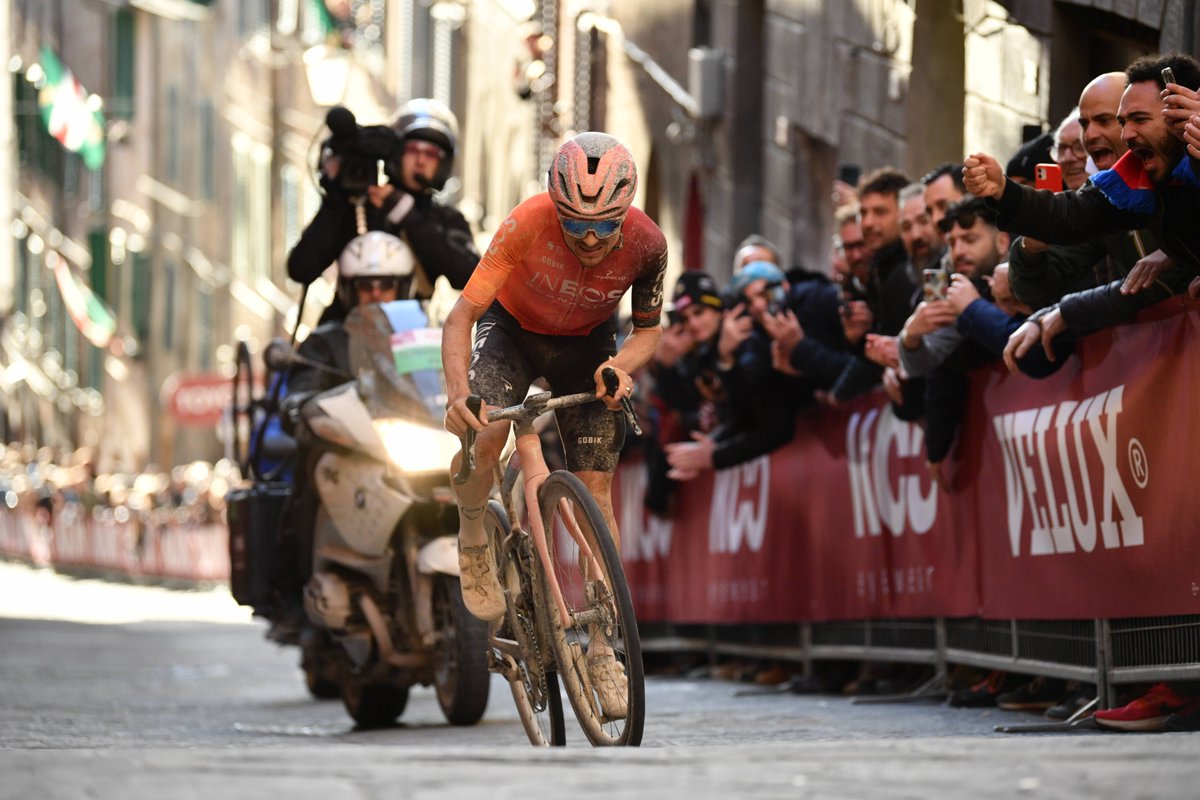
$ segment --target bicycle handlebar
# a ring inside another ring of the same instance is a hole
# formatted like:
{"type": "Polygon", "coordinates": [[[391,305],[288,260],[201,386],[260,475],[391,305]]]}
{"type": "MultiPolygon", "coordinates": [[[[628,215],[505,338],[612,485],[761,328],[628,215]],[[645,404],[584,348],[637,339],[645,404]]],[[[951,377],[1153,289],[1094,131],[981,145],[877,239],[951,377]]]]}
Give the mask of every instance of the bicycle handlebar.
{"type": "MultiPolygon", "coordinates": [[[[488,421],[510,420],[515,421],[526,419],[531,420],[550,410],[579,405],[598,400],[593,393],[581,393],[553,397],[549,391],[528,396],[521,404],[490,410],[487,415],[488,421]]],[[[467,481],[475,468],[475,442],[477,434],[474,428],[469,427],[462,439],[462,458],[458,472],[453,477],[455,484],[461,485],[467,481]]],[[[636,436],[643,436],[643,430],[628,395],[620,400],[625,419],[636,436]]],[[[607,367],[601,373],[609,396],[613,396],[619,387],[619,379],[614,369],[607,367]]],[[[477,417],[482,406],[482,399],[477,395],[469,395],[466,401],[469,410],[477,417]]]]}

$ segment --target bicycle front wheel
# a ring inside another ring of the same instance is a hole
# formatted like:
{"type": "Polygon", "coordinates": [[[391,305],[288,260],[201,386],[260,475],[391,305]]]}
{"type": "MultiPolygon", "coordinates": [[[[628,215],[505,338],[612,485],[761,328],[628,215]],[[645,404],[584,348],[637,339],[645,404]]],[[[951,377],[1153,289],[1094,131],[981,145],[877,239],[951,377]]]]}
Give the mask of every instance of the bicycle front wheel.
{"type": "Polygon", "coordinates": [[[491,625],[489,640],[495,663],[511,665],[501,671],[508,680],[521,723],[534,747],[565,745],[565,723],[559,686],[544,627],[539,625],[533,576],[542,574],[526,534],[510,538],[511,529],[507,514],[499,502],[490,500],[484,512],[484,525],[492,551],[497,561],[498,575],[506,596],[506,615],[491,625]]]}
{"type": "Polygon", "coordinates": [[[624,570],[607,524],[591,494],[575,474],[556,470],[542,486],[539,499],[547,538],[555,568],[554,578],[561,589],[572,619],[570,625],[563,625],[553,601],[553,585],[546,583],[546,616],[551,620],[551,639],[564,687],[582,730],[591,743],[598,746],[636,746],[641,743],[645,710],[644,672],[636,620],[624,570]],[[583,557],[575,536],[590,551],[592,558],[583,557]]]}

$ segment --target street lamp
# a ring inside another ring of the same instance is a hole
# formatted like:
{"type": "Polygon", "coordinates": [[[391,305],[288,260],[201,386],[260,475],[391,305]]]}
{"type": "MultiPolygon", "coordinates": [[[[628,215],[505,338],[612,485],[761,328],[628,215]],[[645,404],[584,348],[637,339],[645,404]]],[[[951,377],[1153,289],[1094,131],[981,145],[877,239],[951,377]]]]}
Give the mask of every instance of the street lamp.
{"type": "Polygon", "coordinates": [[[303,57],[308,84],[313,101],[317,106],[329,108],[341,104],[348,83],[351,64],[351,55],[347,50],[320,44],[306,50],[303,57]]]}

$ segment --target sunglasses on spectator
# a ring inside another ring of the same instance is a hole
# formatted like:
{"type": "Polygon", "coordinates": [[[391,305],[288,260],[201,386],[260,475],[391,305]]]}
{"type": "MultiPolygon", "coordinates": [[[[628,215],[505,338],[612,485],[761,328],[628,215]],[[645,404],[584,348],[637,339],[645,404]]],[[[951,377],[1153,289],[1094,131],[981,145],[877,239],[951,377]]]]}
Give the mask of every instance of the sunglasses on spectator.
{"type": "Polygon", "coordinates": [[[424,156],[440,160],[445,158],[445,151],[440,147],[431,143],[422,141],[410,141],[405,144],[405,155],[424,156]]]}
{"type": "Polygon", "coordinates": [[[560,217],[560,222],[563,229],[569,236],[580,239],[584,238],[590,230],[599,239],[608,239],[619,231],[623,223],[623,218],[604,220],[582,220],[560,217]]]}
{"type": "Polygon", "coordinates": [[[982,219],[987,224],[995,226],[999,220],[997,214],[986,208],[969,208],[953,213],[949,213],[939,221],[938,226],[942,233],[949,233],[956,225],[967,231],[973,227],[978,219],[982,219]]]}
{"type": "Polygon", "coordinates": [[[384,292],[389,290],[398,292],[401,286],[403,279],[395,276],[365,276],[352,279],[351,283],[355,291],[364,293],[375,291],[384,292]]]}

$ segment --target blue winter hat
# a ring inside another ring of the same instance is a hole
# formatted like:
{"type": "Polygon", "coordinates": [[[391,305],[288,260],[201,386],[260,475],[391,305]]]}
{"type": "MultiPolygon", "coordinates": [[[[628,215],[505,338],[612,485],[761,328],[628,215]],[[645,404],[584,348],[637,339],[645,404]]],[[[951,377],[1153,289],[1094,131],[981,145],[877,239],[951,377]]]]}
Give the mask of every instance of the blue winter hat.
{"type": "Polygon", "coordinates": [[[741,296],[745,289],[756,280],[765,280],[769,286],[776,286],[782,284],[785,280],[785,276],[782,270],[776,265],[769,261],[752,261],[734,274],[728,287],[728,293],[730,297],[735,299],[741,296]]]}

